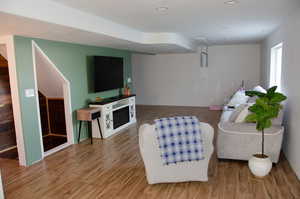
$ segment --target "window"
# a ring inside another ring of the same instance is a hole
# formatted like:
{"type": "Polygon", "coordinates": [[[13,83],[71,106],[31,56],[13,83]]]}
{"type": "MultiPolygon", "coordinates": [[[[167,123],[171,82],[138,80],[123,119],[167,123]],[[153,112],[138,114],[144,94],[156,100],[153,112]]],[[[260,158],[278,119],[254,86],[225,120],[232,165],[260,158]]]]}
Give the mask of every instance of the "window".
{"type": "Polygon", "coordinates": [[[272,48],[271,50],[270,75],[270,87],[274,86],[278,86],[278,91],[281,91],[281,80],[282,62],[282,43],[280,43],[272,48]]]}

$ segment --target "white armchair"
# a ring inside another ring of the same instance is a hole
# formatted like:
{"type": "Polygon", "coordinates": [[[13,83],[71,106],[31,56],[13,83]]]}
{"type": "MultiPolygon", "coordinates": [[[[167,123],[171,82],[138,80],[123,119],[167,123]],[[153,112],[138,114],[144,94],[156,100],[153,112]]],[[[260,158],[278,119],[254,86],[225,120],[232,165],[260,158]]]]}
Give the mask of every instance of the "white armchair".
{"type": "Polygon", "coordinates": [[[204,160],[187,162],[181,162],[176,164],[164,165],[162,160],[160,156],[161,155],[157,138],[154,125],[144,124],[139,129],[139,144],[140,150],[145,166],[147,179],[149,184],[164,183],[176,182],[193,181],[208,181],[208,169],[209,161],[214,149],[213,144],[214,130],[209,124],[205,123],[200,123],[200,127],[202,132],[204,148],[204,160]]]}

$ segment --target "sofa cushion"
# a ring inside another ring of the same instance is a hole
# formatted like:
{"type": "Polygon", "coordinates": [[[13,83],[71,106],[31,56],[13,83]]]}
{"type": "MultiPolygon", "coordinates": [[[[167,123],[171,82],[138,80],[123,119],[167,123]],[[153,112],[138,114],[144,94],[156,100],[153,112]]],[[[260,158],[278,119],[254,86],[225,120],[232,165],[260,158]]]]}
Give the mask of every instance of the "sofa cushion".
{"type": "Polygon", "coordinates": [[[239,90],[233,95],[233,96],[230,101],[229,100],[228,106],[238,106],[238,105],[247,103],[247,102],[249,98],[250,97],[245,95],[245,91],[239,90]]]}
{"type": "Polygon", "coordinates": [[[220,120],[220,122],[228,122],[229,121],[231,116],[233,113],[235,109],[231,110],[223,110],[220,120]]]}
{"type": "Polygon", "coordinates": [[[249,114],[249,110],[247,109],[249,109],[249,105],[245,105],[238,115],[237,116],[234,122],[237,123],[244,123],[246,118],[249,114]]]}
{"type": "Polygon", "coordinates": [[[228,121],[231,122],[235,122],[241,111],[245,110],[243,109],[248,105],[244,104],[239,105],[236,109],[233,110],[231,115],[230,116],[228,121]]]}
{"type": "MultiPolygon", "coordinates": [[[[267,92],[264,88],[259,85],[255,87],[251,90],[254,91],[256,91],[264,93],[268,93],[267,92]]],[[[248,103],[255,103],[257,98],[255,95],[254,97],[251,97],[248,99],[248,103]]]]}
{"type": "Polygon", "coordinates": [[[256,91],[264,93],[268,93],[267,92],[264,88],[259,85],[255,87],[251,90],[256,91]]]}

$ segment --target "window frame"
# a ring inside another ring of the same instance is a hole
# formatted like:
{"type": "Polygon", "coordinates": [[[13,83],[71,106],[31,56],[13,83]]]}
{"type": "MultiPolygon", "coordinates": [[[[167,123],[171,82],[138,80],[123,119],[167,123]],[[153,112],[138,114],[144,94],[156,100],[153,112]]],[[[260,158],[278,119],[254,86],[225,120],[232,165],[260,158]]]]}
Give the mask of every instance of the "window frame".
{"type": "Polygon", "coordinates": [[[281,91],[281,82],[282,78],[281,76],[282,70],[282,66],[283,48],[283,42],[280,42],[272,47],[271,49],[270,64],[270,71],[269,86],[271,87],[276,85],[277,87],[278,85],[278,91],[281,91]],[[280,57],[279,55],[280,52],[280,57]]]}

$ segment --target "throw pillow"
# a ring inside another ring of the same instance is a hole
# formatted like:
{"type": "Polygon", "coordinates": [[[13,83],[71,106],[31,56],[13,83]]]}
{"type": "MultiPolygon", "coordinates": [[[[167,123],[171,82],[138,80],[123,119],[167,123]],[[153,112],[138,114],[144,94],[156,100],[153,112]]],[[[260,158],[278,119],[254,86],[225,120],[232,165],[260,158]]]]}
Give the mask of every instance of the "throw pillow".
{"type": "Polygon", "coordinates": [[[233,96],[230,101],[229,100],[228,106],[235,106],[235,107],[241,104],[243,104],[247,103],[247,102],[249,98],[250,97],[245,95],[245,91],[238,90],[233,96]]]}
{"type": "Polygon", "coordinates": [[[263,93],[266,93],[267,92],[264,88],[259,85],[255,87],[251,90],[261,92],[263,93]]]}
{"type": "Polygon", "coordinates": [[[230,116],[228,121],[234,123],[235,123],[235,122],[237,118],[241,112],[242,110],[243,112],[244,108],[248,105],[244,104],[242,104],[238,106],[233,112],[230,116]]]}
{"type": "MultiPolygon", "coordinates": [[[[267,91],[262,87],[258,85],[258,86],[255,87],[251,90],[261,92],[263,93],[266,93],[267,91]]],[[[248,103],[255,103],[257,98],[256,96],[254,97],[250,97],[248,101],[248,103]]]]}
{"type": "Polygon", "coordinates": [[[245,105],[243,109],[242,110],[238,115],[235,120],[235,123],[244,123],[246,118],[248,115],[250,111],[248,110],[249,106],[250,105],[245,105]]]}

